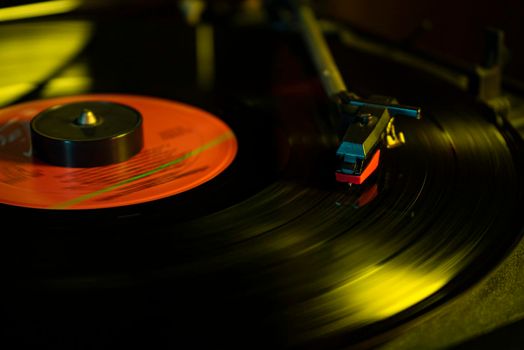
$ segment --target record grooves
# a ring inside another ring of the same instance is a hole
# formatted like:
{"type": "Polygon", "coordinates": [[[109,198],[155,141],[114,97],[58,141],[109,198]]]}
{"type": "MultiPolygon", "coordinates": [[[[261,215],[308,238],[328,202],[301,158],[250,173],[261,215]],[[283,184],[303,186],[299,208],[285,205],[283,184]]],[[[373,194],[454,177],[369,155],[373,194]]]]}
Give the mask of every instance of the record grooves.
{"type": "MultiPolygon", "coordinates": [[[[9,339],[25,344],[103,346],[178,346],[189,341],[193,346],[243,348],[337,348],[347,346],[374,347],[419,317],[459,295],[488,273],[520,240],[523,225],[520,207],[523,197],[522,141],[513,137],[507,127],[495,125],[489,112],[471,97],[419,71],[331,43],[344,74],[356,92],[365,96],[373,93],[389,95],[423,108],[422,121],[399,120],[396,126],[406,134],[406,145],[382,152],[380,166],[364,185],[348,187],[333,180],[333,153],[338,143],[330,108],[297,35],[271,31],[265,27],[217,27],[215,37],[217,68],[213,91],[203,91],[193,80],[193,55],[183,40],[174,40],[174,48],[164,46],[173,30],[170,23],[146,21],[147,34],[117,21],[100,25],[93,44],[82,55],[92,66],[93,87],[88,94],[113,93],[157,99],[215,116],[221,131],[188,149],[195,150],[231,129],[233,137],[223,141],[237,150],[207,159],[217,165],[215,176],[173,193],[144,200],[120,203],[103,208],[97,205],[78,210],[55,210],[17,207],[5,199],[6,191],[0,188],[4,221],[15,216],[26,234],[16,228],[2,236],[3,275],[9,302],[1,305],[10,323],[9,339]],[[152,73],[169,72],[156,81],[142,71],[135,80],[125,74],[146,62],[152,73]],[[141,44],[166,55],[151,57],[142,51],[131,55],[141,44]],[[129,28],[125,41],[115,44],[114,37],[129,28]],[[248,77],[255,63],[260,68],[248,77]],[[107,79],[110,70],[116,79],[107,79]],[[158,35],[158,43],[148,39],[158,35]]],[[[9,170],[3,165],[14,153],[0,147],[0,170],[3,177],[9,170]]],[[[199,174],[200,166],[193,165],[187,175],[199,174]]],[[[0,128],[5,127],[5,117],[0,117],[0,128]]],[[[2,109],[5,113],[19,104],[2,109]]],[[[177,35],[190,31],[185,27],[177,35]]]]}

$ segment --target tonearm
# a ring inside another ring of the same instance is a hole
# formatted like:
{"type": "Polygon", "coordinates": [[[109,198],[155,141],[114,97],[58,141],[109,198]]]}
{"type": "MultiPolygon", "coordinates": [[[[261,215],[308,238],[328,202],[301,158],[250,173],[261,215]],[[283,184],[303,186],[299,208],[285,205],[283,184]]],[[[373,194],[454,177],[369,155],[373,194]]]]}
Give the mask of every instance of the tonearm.
{"type": "Polygon", "coordinates": [[[395,116],[406,116],[419,119],[421,115],[420,108],[398,104],[394,98],[382,96],[372,96],[368,99],[363,99],[348,90],[321,30],[311,6],[305,1],[294,2],[293,8],[299,24],[301,32],[322,83],[324,90],[337,107],[342,125],[347,125],[343,134],[336,152],[337,162],[337,168],[335,172],[337,181],[353,184],[362,184],[378,167],[381,148],[393,148],[401,145],[406,142],[403,133],[395,131],[394,120],[395,116]]]}

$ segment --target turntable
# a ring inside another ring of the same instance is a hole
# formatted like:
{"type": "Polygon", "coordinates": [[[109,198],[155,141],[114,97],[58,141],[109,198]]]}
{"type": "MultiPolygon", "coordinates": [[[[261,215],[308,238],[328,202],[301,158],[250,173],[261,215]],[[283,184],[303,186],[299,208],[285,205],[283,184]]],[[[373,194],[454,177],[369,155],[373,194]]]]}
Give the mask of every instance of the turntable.
{"type": "Polygon", "coordinates": [[[0,7],[2,41],[0,91],[0,190],[4,295],[2,302],[2,341],[17,348],[122,348],[132,346],[152,348],[267,348],[317,349],[346,348],[518,348],[524,310],[522,219],[523,181],[522,108],[517,71],[509,80],[504,74],[505,43],[502,30],[488,29],[485,65],[470,69],[370,34],[345,20],[342,2],[232,1],[118,2],[47,1],[0,7]]]}

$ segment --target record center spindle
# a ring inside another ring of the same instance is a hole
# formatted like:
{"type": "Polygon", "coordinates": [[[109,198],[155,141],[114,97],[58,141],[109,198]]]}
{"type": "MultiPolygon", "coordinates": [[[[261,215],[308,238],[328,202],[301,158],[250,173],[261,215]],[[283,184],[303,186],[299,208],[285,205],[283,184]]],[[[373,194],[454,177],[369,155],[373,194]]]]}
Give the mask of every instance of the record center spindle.
{"type": "Polygon", "coordinates": [[[139,152],[143,146],[142,116],[138,111],[126,105],[105,101],[82,101],[52,107],[40,113],[32,119],[30,124],[33,155],[41,161],[54,165],[68,167],[87,167],[102,166],[126,161],[139,152]]]}
{"type": "Polygon", "coordinates": [[[96,125],[99,121],[100,120],[92,111],[88,109],[84,109],[81,114],[75,121],[76,124],[82,126],[92,126],[96,125]]]}

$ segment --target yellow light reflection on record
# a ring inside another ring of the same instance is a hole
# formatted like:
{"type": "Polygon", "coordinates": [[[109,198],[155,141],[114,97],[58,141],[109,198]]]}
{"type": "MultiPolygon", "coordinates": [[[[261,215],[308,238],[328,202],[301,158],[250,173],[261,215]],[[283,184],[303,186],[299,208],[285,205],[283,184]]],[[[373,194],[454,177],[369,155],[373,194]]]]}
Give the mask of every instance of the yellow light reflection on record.
{"type": "Polygon", "coordinates": [[[410,267],[394,266],[386,266],[378,268],[360,281],[351,292],[351,303],[355,304],[359,309],[363,319],[368,319],[371,321],[389,317],[419,302],[428,297],[443,287],[448,280],[441,272],[435,271],[424,273],[419,269],[415,269],[410,267]]]}
{"type": "MultiPolygon", "coordinates": [[[[41,21],[30,23],[16,23],[1,25],[0,33],[0,106],[11,103],[41,84],[55,74],[84,48],[91,36],[92,24],[86,21],[41,21]]],[[[63,81],[62,85],[67,84],[63,81]]]]}
{"type": "Polygon", "coordinates": [[[18,97],[23,95],[28,92],[36,88],[37,84],[31,83],[20,83],[16,84],[13,84],[5,86],[0,86],[0,106],[6,105],[10,102],[17,99],[18,97]]]}
{"type": "Polygon", "coordinates": [[[24,19],[59,14],[70,12],[78,8],[84,1],[78,0],[56,0],[54,1],[49,1],[30,4],[8,7],[0,9],[0,21],[7,21],[24,19]]]}
{"type": "Polygon", "coordinates": [[[84,62],[77,62],[66,69],[59,75],[48,81],[42,88],[40,96],[44,98],[62,95],[86,93],[89,92],[93,82],[90,74],[88,65],[84,62]]]}
{"type": "Polygon", "coordinates": [[[309,301],[303,308],[307,314],[301,315],[309,320],[308,333],[306,337],[312,337],[324,335],[349,327],[357,327],[379,321],[395,315],[424,300],[442,288],[449,280],[452,273],[443,269],[433,270],[419,267],[388,262],[383,265],[367,269],[361,272],[359,276],[354,276],[338,287],[320,296],[309,301]]]}

